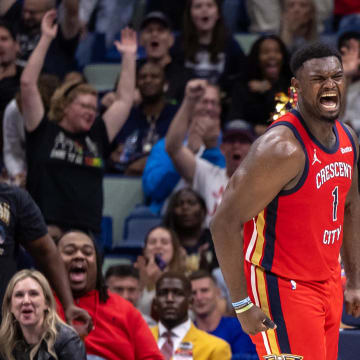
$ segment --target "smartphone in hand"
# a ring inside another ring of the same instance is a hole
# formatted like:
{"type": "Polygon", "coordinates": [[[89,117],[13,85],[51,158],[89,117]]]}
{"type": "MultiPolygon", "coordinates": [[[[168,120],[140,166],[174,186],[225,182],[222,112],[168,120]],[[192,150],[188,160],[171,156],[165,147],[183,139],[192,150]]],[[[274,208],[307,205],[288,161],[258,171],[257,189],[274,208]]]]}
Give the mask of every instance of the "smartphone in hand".
{"type": "Polygon", "coordinates": [[[155,254],[155,258],[154,256],[155,262],[162,272],[166,267],[167,265],[166,263],[162,258],[160,254],[155,254]]]}

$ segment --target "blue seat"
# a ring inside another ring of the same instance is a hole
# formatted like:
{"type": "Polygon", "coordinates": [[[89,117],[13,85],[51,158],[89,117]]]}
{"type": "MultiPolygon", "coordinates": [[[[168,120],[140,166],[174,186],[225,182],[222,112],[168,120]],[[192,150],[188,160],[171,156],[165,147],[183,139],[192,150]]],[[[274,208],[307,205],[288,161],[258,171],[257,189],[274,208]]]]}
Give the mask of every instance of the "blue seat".
{"type": "Polygon", "coordinates": [[[123,237],[123,244],[127,246],[131,246],[131,244],[143,246],[145,237],[149,230],[155,226],[160,225],[162,221],[162,217],[154,214],[151,211],[147,206],[141,205],[137,205],[131,213],[126,217],[124,222],[123,237]]]}
{"type": "Polygon", "coordinates": [[[360,355],[360,330],[356,329],[340,329],[339,345],[338,360],[349,360],[358,359],[360,355]]]}
{"type": "Polygon", "coordinates": [[[113,221],[111,216],[104,216],[102,217],[101,226],[101,237],[100,239],[101,243],[101,247],[106,251],[111,249],[112,248],[113,240],[113,221]]]}
{"type": "Polygon", "coordinates": [[[146,236],[150,229],[162,223],[162,218],[159,216],[152,213],[148,207],[141,204],[136,206],[128,216],[124,219],[123,236],[123,240],[120,245],[112,248],[111,251],[107,251],[107,254],[117,257],[129,259],[132,263],[142,252],[144,245],[145,236],[146,236]]]}

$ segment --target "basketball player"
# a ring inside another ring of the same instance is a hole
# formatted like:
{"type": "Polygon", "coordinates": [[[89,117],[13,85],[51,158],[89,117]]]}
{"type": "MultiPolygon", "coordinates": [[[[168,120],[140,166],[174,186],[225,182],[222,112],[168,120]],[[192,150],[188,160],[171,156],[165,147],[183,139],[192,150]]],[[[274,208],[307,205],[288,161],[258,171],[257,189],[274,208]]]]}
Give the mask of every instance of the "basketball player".
{"type": "Polygon", "coordinates": [[[355,316],[360,316],[360,256],[359,221],[360,217],[357,162],[358,152],[358,142],[353,131],[337,120],[344,103],[344,78],[341,57],[339,53],[326,45],[316,43],[305,47],[294,54],[291,64],[294,77],[291,82],[298,92],[298,108],[278,119],[252,146],[249,153],[232,177],[211,225],[211,229],[219,262],[233,300],[233,305],[244,331],[251,335],[261,359],[275,359],[336,360],[343,295],[340,280],[339,252],[341,248],[347,279],[345,298],[348,312],[355,316]],[[244,239],[240,236],[244,225],[244,239]]]}

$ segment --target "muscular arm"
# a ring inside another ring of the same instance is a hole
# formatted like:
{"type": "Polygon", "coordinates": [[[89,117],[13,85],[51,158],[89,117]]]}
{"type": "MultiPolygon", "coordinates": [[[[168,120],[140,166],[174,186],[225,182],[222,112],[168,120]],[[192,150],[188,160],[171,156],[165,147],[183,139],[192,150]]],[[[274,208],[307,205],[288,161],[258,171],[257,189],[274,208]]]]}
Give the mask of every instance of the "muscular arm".
{"type": "MultiPolygon", "coordinates": [[[[342,251],[342,259],[344,263],[347,280],[345,294],[345,299],[347,310],[349,313],[355,316],[360,316],[360,243],[359,239],[360,229],[359,225],[360,213],[360,201],[358,187],[358,175],[357,158],[356,165],[353,170],[353,175],[352,184],[347,196],[344,217],[344,229],[342,251]]],[[[359,147],[356,135],[352,132],[357,150],[359,147]]]]}
{"type": "MultiPolygon", "coordinates": [[[[238,301],[248,297],[244,268],[243,243],[241,233],[243,224],[253,218],[269,204],[282,189],[292,187],[302,173],[305,161],[305,156],[300,145],[295,139],[289,129],[282,127],[278,127],[271,130],[254,143],[248,155],[230,180],[227,188],[224,193],[222,201],[217,210],[211,224],[211,231],[218,260],[233,301],[238,301]]],[[[247,333],[254,334],[265,329],[260,326],[262,320],[266,317],[255,307],[237,316],[247,333]],[[250,321],[246,319],[249,315],[255,317],[250,321]]]]}

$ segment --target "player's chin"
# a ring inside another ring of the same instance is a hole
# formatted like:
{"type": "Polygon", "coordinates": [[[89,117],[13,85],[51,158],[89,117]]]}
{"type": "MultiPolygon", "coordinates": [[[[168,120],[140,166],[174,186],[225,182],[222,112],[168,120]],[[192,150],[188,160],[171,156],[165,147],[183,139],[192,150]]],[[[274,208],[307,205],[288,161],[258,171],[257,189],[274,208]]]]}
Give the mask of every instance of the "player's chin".
{"type": "Polygon", "coordinates": [[[337,119],[338,119],[340,113],[340,109],[341,107],[339,102],[338,102],[335,107],[331,109],[331,108],[320,105],[319,108],[320,115],[322,120],[328,122],[333,122],[337,119]]]}
{"type": "Polygon", "coordinates": [[[337,112],[334,112],[322,114],[321,119],[326,122],[330,123],[334,123],[337,118],[338,120],[339,115],[339,111],[335,111],[337,112]]]}

